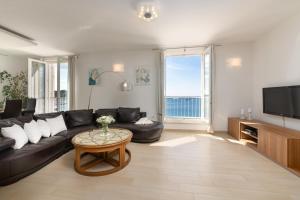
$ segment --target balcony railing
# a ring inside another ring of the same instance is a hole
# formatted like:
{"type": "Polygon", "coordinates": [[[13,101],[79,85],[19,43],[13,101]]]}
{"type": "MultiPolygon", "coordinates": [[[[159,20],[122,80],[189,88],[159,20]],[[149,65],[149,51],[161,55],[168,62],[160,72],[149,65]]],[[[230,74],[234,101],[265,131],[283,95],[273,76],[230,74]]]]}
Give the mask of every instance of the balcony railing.
{"type": "Polygon", "coordinates": [[[54,112],[61,111],[65,111],[69,109],[68,102],[68,98],[66,97],[60,97],[58,100],[56,97],[52,97],[50,98],[46,98],[48,99],[42,98],[37,98],[36,113],[54,112]]]}
{"type": "Polygon", "coordinates": [[[166,96],[165,99],[165,117],[168,118],[186,118],[197,119],[201,118],[201,97],[197,96],[166,96]]]}

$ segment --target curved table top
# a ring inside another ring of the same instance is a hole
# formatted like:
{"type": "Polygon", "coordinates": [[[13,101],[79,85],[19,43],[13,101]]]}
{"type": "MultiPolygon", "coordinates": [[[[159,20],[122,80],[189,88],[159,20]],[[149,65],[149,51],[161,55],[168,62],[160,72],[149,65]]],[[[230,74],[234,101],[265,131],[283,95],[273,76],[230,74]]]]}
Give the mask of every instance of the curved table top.
{"type": "Polygon", "coordinates": [[[132,136],[132,132],[126,129],[122,129],[110,128],[107,134],[105,135],[101,129],[96,129],[92,131],[89,131],[81,133],[73,137],[72,142],[75,146],[83,146],[89,148],[95,148],[103,146],[111,146],[117,144],[119,144],[125,141],[130,140],[132,136]]]}

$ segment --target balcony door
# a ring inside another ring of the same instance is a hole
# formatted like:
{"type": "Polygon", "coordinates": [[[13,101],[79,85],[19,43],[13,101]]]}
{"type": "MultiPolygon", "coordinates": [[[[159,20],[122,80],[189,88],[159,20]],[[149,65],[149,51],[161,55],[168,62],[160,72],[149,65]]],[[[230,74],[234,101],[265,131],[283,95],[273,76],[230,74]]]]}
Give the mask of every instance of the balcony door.
{"type": "Polygon", "coordinates": [[[209,95],[209,68],[205,67],[205,54],[203,50],[196,49],[181,49],[179,50],[166,51],[164,54],[164,104],[164,122],[201,122],[208,123],[209,121],[209,95]]]}
{"type": "Polygon", "coordinates": [[[28,96],[31,98],[36,98],[37,100],[36,113],[44,113],[51,112],[64,111],[69,109],[69,96],[68,92],[69,84],[69,71],[68,60],[64,58],[53,58],[49,59],[46,59],[43,61],[32,59],[28,59],[28,96]]]}
{"type": "Polygon", "coordinates": [[[28,97],[37,99],[36,108],[36,113],[45,113],[46,109],[46,105],[47,93],[46,93],[48,86],[46,79],[46,69],[47,63],[42,61],[32,59],[28,59],[28,97]]]}

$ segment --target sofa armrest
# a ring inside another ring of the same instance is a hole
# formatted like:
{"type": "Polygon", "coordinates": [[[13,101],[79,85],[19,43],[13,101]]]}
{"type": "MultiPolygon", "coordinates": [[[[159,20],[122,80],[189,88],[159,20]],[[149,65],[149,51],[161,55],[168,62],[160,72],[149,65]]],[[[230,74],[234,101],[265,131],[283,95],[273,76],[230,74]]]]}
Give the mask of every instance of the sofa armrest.
{"type": "Polygon", "coordinates": [[[14,143],[15,145],[15,140],[13,139],[8,138],[0,137],[0,152],[10,148],[13,147],[14,143]]]}
{"type": "Polygon", "coordinates": [[[140,112],[140,118],[147,117],[147,113],[145,112],[140,112]]]}

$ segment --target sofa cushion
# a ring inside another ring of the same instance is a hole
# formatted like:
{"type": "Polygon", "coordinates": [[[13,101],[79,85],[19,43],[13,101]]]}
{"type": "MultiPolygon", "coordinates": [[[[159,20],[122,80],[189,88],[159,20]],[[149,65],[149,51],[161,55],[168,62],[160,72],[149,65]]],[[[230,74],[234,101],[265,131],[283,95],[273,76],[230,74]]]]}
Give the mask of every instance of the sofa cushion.
{"type": "Polygon", "coordinates": [[[37,144],[29,144],[25,145],[22,149],[8,151],[1,154],[0,159],[0,167],[2,163],[9,163],[10,167],[10,177],[21,173],[27,172],[26,171],[38,166],[52,158],[64,152],[65,144],[65,138],[60,136],[52,136],[54,137],[45,138],[41,139],[37,144]]]}
{"type": "Polygon", "coordinates": [[[40,119],[41,120],[46,120],[48,118],[54,118],[60,116],[58,115],[62,115],[65,120],[65,112],[54,112],[52,113],[47,113],[34,115],[34,117],[33,117],[36,121],[40,119]]]}
{"type": "Polygon", "coordinates": [[[17,120],[23,123],[24,125],[24,123],[28,123],[32,121],[33,120],[33,116],[31,115],[27,116],[21,116],[17,117],[17,120]]]}
{"type": "Polygon", "coordinates": [[[35,144],[39,142],[42,136],[42,133],[39,127],[38,126],[37,122],[34,120],[33,120],[29,123],[25,123],[24,126],[24,130],[28,138],[31,143],[35,143],[35,144]]]}
{"type": "Polygon", "coordinates": [[[118,123],[110,125],[109,126],[109,127],[114,128],[118,128],[127,129],[133,131],[147,131],[157,128],[161,128],[163,127],[161,123],[156,121],[152,121],[154,122],[151,124],[144,124],[146,125],[131,123],[118,123]]]}
{"type": "Polygon", "coordinates": [[[140,112],[140,118],[144,118],[147,117],[147,113],[145,112],[140,112]]]}
{"type": "Polygon", "coordinates": [[[10,138],[8,138],[0,137],[0,152],[13,147],[15,143],[15,140],[10,138]]]}
{"type": "Polygon", "coordinates": [[[44,137],[50,137],[51,133],[51,130],[48,123],[44,120],[37,120],[37,124],[41,132],[43,138],[44,137]]]}
{"type": "Polygon", "coordinates": [[[63,115],[60,115],[54,118],[47,118],[46,120],[50,128],[51,136],[53,136],[57,134],[62,131],[67,130],[67,128],[64,120],[62,116],[63,115]]]}
{"type": "Polygon", "coordinates": [[[79,110],[67,111],[65,117],[66,115],[66,123],[68,128],[78,127],[79,126],[92,125],[93,123],[93,110],[91,109],[89,110],[79,110]]]}
{"type": "Polygon", "coordinates": [[[119,108],[118,109],[118,119],[117,117],[118,122],[125,123],[132,123],[137,121],[140,117],[140,108],[125,108],[121,107],[119,108]]]}
{"type": "Polygon", "coordinates": [[[71,128],[67,130],[61,132],[56,135],[58,136],[62,136],[68,139],[70,139],[74,137],[76,135],[83,132],[92,130],[98,128],[94,125],[90,125],[86,126],[83,126],[71,128]]]}
{"type": "Polygon", "coordinates": [[[133,133],[132,142],[139,142],[144,143],[153,142],[159,140],[161,136],[161,134],[163,130],[163,125],[161,122],[153,121],[153,124],[143,125],[137,125],[133,123],[118,123],[110,125],[108,125],[112,128],[121,128],[130,130],[133,133]]]}
{"type": "Polygon", "coordinates": [[[94,117],[98,118],[102,116],[109,116],[109,115],[113,117],[115,119],[117,119],[117,111],[119,110],[115,109],[99,109],[95,111],[95,115],[97,115],[94,117]]]}
{"type": "Polygon", "coordinates": [[[0,134],[1,132],[1,128],[10,127],[14,125],[15,124],[20,126],[23,127],[24,125],[22,122],[14,118],[10,118],[8,119],[4,119],[0,120],[0,134]]]}
{"type": "Polygon", "coordinates": [[[21,149],[24,145],[28,143],[28,138],[25,132],[21,126],[14,124],[13,126],[9,127],[2,128],[2,133],[1,133],[4,137],[14,139],[15,141],[15,145],[12,147],[15,149],[21,149]]]}

